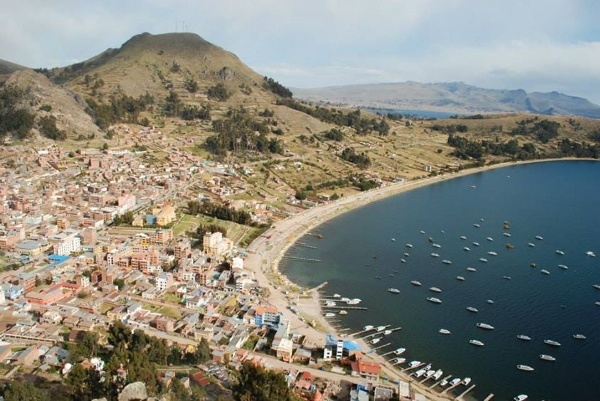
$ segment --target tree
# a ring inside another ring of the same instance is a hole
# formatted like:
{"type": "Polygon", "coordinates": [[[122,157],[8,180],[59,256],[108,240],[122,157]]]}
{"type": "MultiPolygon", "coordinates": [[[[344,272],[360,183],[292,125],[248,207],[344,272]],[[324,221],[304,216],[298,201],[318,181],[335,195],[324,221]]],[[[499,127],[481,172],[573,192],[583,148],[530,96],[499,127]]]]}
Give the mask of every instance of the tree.
{"type": "Polygon", "coordinates": [[[236,401],[251,401],[268,400],[291,401],[295,399],[291,391],[283,374],[268,370],[262,367],[245,362],[240,370],[237,383],[233,387],[233,396],[236,401]]]}

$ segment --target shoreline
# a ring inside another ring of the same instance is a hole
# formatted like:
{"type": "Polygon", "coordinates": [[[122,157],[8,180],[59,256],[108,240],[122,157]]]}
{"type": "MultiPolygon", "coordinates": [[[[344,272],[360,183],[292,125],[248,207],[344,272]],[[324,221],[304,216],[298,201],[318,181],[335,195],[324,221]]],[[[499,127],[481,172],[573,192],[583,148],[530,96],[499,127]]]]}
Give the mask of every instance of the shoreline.
{"type": "MultiPolygon", "coordinates": [[[[326,332],[338,338],[355,341],[365,352],[372,349],[367,340],[344,335],[334,328],[324,316],[321,306],[320,294],[314,289],[300,289],[302,294],[308,293],[310,297],[301,299],[298,294],[298,314],[307,314],[319,322],[312,327],[299,319],[298,315],[283,307],[290,302],[285,293],[288,288],[298,287],[279,271],[279,263],[289,248],[303,236],[319,225],[344,213],[388,197],[447,180],[515,165],[557,161],[582,160],[570,158],[566,159],[550,159],[499,163],[494,165],[464,170],[453,173],[387,185],[381,188],[355,194],[324,205],[305,210],[276,224],[248,247],[250,253],[247,264],[249,269],[253,271],[258,282],[269,289],[269,295],[266,300],[277,307],[292,324],[292,330],[300,331],[306,336],[307,342],[323,346],[326,332]],[[278,285],[273,284],[273,277],[284,284],[286,291],[282,292],[278,285]]],[[[391,381],[398,379],[410,383],[412,390],[425,395],[430,399],[441,400],[455,399],[452,395],[442,394],[413,380],[408,374],[390,365],[387,360],[375,352],[371,352],[368,357],[382,364],[381,376],[387,376],[391,381]]]]}

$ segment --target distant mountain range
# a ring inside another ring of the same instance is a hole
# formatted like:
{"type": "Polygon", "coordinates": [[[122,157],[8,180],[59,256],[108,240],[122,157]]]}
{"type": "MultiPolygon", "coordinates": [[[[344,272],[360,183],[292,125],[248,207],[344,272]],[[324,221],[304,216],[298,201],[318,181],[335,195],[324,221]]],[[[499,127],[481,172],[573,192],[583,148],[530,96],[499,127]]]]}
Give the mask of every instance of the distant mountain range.
{"type": "Polygon", "coordinates": [[[335,86],[309,89],[293,88],[292,90],[296,98],[317,102],[356,107],[389,109],[431,111],[465,114],[529,113],[551,115],[569,115],[600,119],[600,107],[585,99],[555,92],[545,93],[536,92],[528,93],[522,89],[512,90],[485,89],[459,82],[445,83],[422,83],[409,81],[402,83],[390,83],[335,86]]]}

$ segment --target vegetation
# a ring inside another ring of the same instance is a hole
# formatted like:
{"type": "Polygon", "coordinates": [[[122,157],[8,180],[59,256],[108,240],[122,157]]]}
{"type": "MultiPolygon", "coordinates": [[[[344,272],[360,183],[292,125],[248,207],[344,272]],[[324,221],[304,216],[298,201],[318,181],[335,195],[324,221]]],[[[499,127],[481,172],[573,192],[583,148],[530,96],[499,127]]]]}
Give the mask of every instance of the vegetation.
{"type": "Polygon", "coordinates": [[[346,148],[341,152],[340,156],[342,159],[354,164],[363,169],[369,167],[371,163],[370,158],[364,153],[357,154],[354,148],[346,148]]]}
{"type": "Polygon", "coordinates": [[[546,120],[540,120],[538,116],[526,119],[517,122],[517,126],[509,133],[512,135],[516,135],[533,136],[542,143],[547,143],[552,139],[558,137],[560,125],[558,122],[546,120]]]}
{"type": "Polygon", "coordinates": [[[0,89],[0,140],[7,134],[14,135],[16,138],[21,139],[28,137],[34,125],[35,115],[20,107],[25,92],[13,85],[5,86],[0,89]]]}
{"type": "Polygon", "coordinates": [[[337,128],[333,128],[325,133],[325,138],[336,141],[341,142],[344,138],[344,136],[341,130],[337,128]]]}
{"type": "Polygon", "coordinates": [[[250,213],[246,211],[240,210],[236,210],[227,206],[214,203],[210,202],[203,202],[200,206],[199,211],[200,213],[223,220],[230,221],[240,224],[247,225],[252,225],[252,219],[250,213]]]}
{"type": "Polygon", "coordinates": [[[266,89],[279,96],[285,98],[292,98],[293,94],[290,90],[276,81],[271,78],[265,76],[264,78],[263,85],[266,89]]]}
{"type": "Polygon", "coordinates": [[[285,401],[293,401],[297,400],[291,391],[283,374],[272,371],[248,362],[245,362],[239,372],[237,383],[233,387],[233,394],[236,401],[272,400],[285,401]]]}
{"type": "Polygon", "coordinates": [[[66,132],[57,128],[56,123],[56,117],[52,116],[42,116],[39,121],[39,130],[42,135],[54,140],[66,140],[67,136],[66,132]]]}
{"type": "Polygon", "coordinates": [[[121,122],[132,123],[136,124],[139,123],[139,117],[141,112],[150,110],[154,104],[154,97],[147,93],[136,98],[122,93],[110,95],[108,103],[99,103],[95,100],[91,98],[87,98],[88,109],[86,110],[92,117],[95,123],[99,128],[104,130],[113,124],[121,122]]]}
{"type": "Polygon", "coordinates": [[[208,89],[207,94],[209,100],[214,100],[222,102],[226,101],[232,94],[223,83],[218,83],[208,89]]]}
{"type": "Polygon", "coordinates": [[[468,127],[464,124],[451,124],[443,125],[439,124],[435,124],[431,126],[432,130],[446,133],[451,134],[458,132],[462,133],[466,133],[468,131],[468,127]]]}

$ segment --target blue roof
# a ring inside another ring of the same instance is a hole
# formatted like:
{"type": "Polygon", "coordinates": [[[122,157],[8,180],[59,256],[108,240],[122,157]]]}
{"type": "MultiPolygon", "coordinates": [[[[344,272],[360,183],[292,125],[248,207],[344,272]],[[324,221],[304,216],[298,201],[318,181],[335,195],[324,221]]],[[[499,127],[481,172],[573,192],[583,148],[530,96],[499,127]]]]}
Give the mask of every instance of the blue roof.
{"type": "MultiPolygon", "coordinates": [[[[361,348],[355,341],[351,340],[348,340],[343,342],[343,348],[348,350],[350,351],[361,350],[361,348]]],[[[334,346],[337,345],[337,341],[333,336],[332,334],[326,334],[326,338],[325,341],[326,345],[334,346]]]]}

